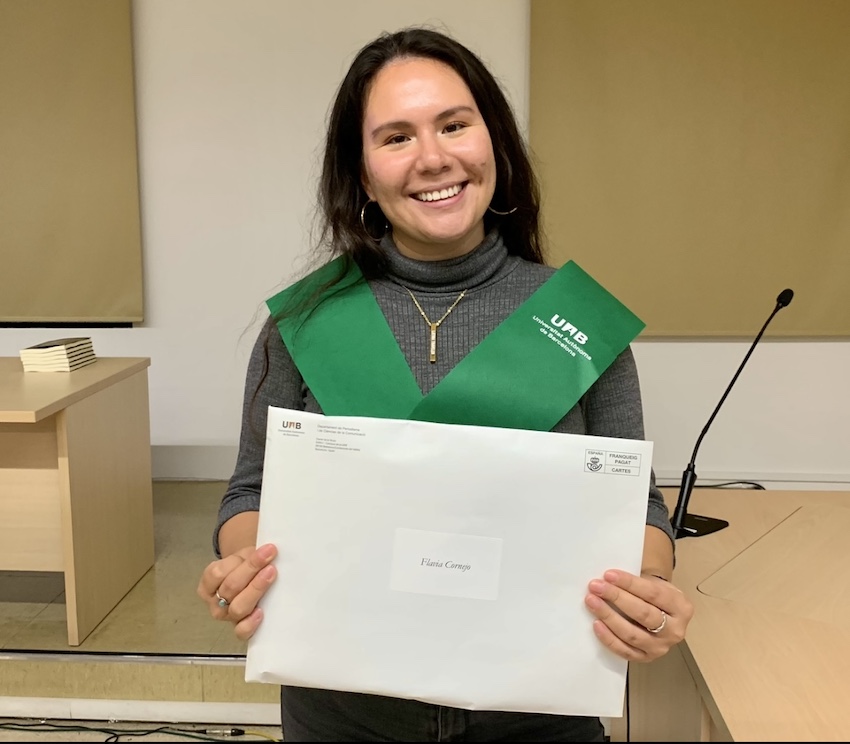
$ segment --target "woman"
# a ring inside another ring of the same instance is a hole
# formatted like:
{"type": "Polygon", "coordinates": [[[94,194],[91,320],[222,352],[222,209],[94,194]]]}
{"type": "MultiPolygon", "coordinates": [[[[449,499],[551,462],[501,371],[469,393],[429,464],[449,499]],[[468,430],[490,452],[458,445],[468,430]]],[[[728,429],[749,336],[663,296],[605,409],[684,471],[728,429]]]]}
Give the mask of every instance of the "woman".
{"type": "MultiPolygon", "coordinates": [[[[380,37],[360,51],[341,85],[330,117],[320,189],[326,240],[337,259],[333,271],[282,302],[270,300],[271,314],[252,353],[247,376],[243,426],[238,463],[221,505],[214,546],[220,558],[206,567],[197,590],[215,618],[233,623],[238,638],[249,639],[263,618],[258,603],[275,578],[275,545],[255,546],[264,450],[265,412],[270,405],[319,413],[331,412],[304,380],[314,374],[294,358],[297,330],[328,295],[348,291],[349,279],[366,282],[424,397],[555,272],[544,264],[538,225],[539,198],[535,176],[512,112],[497,82],[475,54],[445,35],[425,29],[408,29],[380,37]]],[[[461,710],[414,701],[345,692],[286,687],[281,692],[282,725],[286,741],[425,740],[429,739],[603,741],[603,727],[597,718],[461,710]]],[[[590,581],[585,601],[596,636],[611,652],[632,661],[649,661],[662,655],[683,638],[693,606],[670,582],[675,544],[667,510],[653,480],[650,488],[641,576],[614,569],[590,581]]],[[[550,428],[558,432],[642,439],[644,435],[638,379],[631,351],[627,345],[574,406],[571,402],[550,428]]]]}

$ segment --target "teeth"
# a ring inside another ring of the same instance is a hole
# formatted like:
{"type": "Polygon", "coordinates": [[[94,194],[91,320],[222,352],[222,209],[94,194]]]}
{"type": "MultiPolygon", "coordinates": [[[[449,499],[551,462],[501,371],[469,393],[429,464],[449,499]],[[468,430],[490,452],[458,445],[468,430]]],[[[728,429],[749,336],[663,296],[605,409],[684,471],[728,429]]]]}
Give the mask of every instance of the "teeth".
{"type": "Polygon", "coordinates": [[[418,200],[428,202],[442,200],[457,195],[462,190],[462,186],[459,184],[449,188],[437,191],[427,192],[422,192],[413,196],[418,200]]]}

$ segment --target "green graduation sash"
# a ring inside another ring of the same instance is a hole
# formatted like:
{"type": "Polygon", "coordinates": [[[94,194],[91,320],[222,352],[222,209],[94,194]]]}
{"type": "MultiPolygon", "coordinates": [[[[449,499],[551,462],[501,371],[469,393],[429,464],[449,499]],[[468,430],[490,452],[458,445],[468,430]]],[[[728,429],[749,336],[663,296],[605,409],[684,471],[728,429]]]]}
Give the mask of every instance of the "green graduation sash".
{"type": "Polygon", "coordinates": [[[424,397],[372,292],[356,265],[339,257],[266,301],[296,366],[325,414],[404,419],[549,431],[558,423],[614,360],[644,328],[645,324],[572,261],[565,264],[465,357],[428,395],[424,397]],[[292,312],[307,297],[311,309],[292,312]],[[329,288],[334,278],[341,280],[329,288]]]}

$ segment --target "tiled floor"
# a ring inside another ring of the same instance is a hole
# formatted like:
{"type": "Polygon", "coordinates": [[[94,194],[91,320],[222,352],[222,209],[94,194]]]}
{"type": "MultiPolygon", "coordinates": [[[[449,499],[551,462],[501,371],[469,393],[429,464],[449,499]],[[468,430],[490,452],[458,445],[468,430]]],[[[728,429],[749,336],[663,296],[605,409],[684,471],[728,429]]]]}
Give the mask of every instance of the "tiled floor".
{"type": "MultiPolygon", "coordinates": [[[[241,665],[247,647],[234,636],[229,625],[214,621],[195,592],[202,569],[212,558],[211,536],[218,504],[225,486],[224,482],[154,482],[155,564],[118,605],[78,647],[67,645],[63,577],[60,573],[0,572],[0,695],[40,699],[97,698],[111,707],[114,700],[158,701],[221,701],[232,708],[247,704],[276,705],[277,689],[269,685],[247,685],[241,665]],[[194,656],[190,664],[181,661],[194,656]]],[[[241,741],[280,740],[280,727],[233,723],[150,724],[83,720],[74,712],[72,720],[49,719],[42,732],[33,730],[34,720],[0,718],[0,741],[107,741],[109,734],[100,729],[122,731],[169,726],[173,731],[143,736],[121,734],[120,741],[178,741],[183,739],[241,741]],[[202,734],[200,728],[218,731],[236,726],[250,733],[240,737],[202,734]],[[182,737],[177,729],[193,732],[182,737]],[[62,731],[51,724],[69,727],[62,731]]]]}

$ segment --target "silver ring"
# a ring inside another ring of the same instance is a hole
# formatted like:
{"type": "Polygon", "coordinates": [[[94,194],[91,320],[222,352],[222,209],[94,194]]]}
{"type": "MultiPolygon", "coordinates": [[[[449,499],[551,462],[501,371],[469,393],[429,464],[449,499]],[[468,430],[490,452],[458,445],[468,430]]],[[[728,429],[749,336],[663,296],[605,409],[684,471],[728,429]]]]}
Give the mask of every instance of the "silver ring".
{"type": "Polygon", "coordinates": [[[219,607],[223,608],[229,606],[230,602],[224,598],[220,596],[220,595],[217,589],[215,592],[215,597],[217,598],[219,607]]]}
{"type": "Polygon", "coordinates": [[[651,633],[656,634],[662,631],[666,625],[667,620],[667,616],[665,612],[661,609],[662,618],[661,622],[659,626],[655,628],[646,628],[647,631],[651,633]]]}

